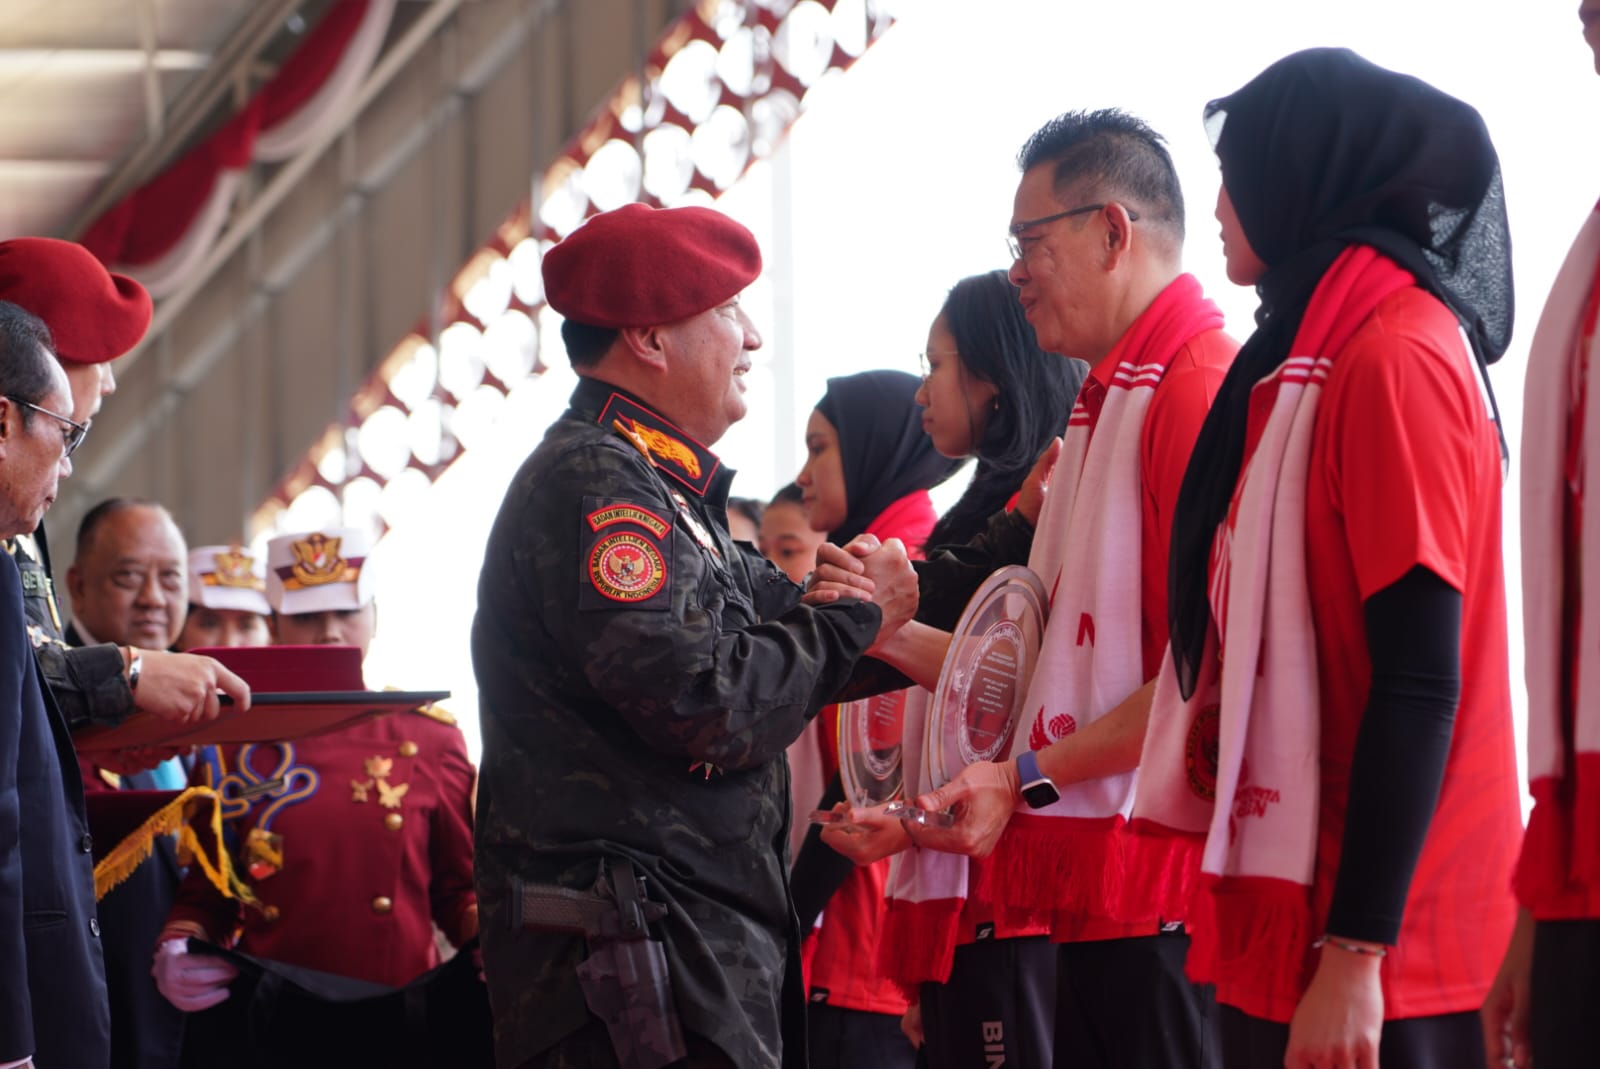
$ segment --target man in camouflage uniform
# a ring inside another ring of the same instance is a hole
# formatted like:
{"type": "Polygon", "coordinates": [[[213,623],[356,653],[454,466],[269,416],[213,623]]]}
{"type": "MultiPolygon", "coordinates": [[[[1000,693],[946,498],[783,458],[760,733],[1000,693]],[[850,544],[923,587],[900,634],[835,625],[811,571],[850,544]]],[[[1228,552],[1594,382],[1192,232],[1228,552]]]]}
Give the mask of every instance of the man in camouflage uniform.
{"type": "Polygon", "coordinates": [[[485,962],[501,1069],[537,1066],[739,1066],[804,1065],[803,1013],[796,955],[799,934],[786,884],[789,787],[784,750],[847,679],[857,658],[900,626],[915,607],[915,578],[897,541],[868,558],[873,600],[801,604],[802,589],[727,533],[725,505],[732,474],[708,448],[745,412],[742,376],[760,339],[737,298],[760,271],[760,253],[749,231],[709,208],[657,210],[635,204],[591,219],[549,253],[543,265],[547,300],[566,317],[562,336],[581,381],[566,412],[523,466],[508,491],[487,547],[473,638],[484,745],[475,854],[485,962]],[[616,1051],[602,1016],[608,1008],[579,985],[606,948],[579,935],[516,926],[512,880],[587,892],[603,870],[614,894],[625,862],[643,876],[652,944],[663,950],[670,981],[665,1007],[681,1023],[682,1047],[657,1041],[674,1033],[638,1016],[616,1030],[649,1050],[616,1051]]]}

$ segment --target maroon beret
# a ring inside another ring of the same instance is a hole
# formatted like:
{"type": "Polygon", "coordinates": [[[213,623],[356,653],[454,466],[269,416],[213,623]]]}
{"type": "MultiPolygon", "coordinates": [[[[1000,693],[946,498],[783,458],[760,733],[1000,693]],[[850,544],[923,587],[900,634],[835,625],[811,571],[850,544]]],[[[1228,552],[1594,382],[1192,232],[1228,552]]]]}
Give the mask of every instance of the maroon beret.
{"type": "Polygon", "coordinates": [[[25,237],[0,242],[0,299],[17,305],[44,321],[52,334],[59,360],[79,364],[97,364],[116,359],[134,347],[144,335],[152,319],[152,301],[143,286],[131,278],[110,273],[83,245],[57,239],[25,237]]]}
{"type": "Polygon", "coordinates": [[[705,207],[656,208],[635,203],[591,217],[546,254],[542,266],[546,297],[553,310],[574,321],[602,328],[641,327],[673,323],[718,306],[741,292],[760,275],[763,259],[752,232],[721,212],[705,207]]]}

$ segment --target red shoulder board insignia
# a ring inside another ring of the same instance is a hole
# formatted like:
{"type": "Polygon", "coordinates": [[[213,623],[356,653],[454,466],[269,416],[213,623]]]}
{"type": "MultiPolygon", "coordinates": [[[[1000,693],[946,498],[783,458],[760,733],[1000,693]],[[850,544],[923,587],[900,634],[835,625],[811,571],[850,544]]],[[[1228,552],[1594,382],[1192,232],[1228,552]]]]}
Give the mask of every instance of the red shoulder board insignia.
{"type": "Polygon", "coordinates": [[[720,459],[659,414],[620,394],[613,393],[597,419],[601,426],[616,428],[649,458],[657,468],[700,496],[704,496],[720,466],[720,459]]]}

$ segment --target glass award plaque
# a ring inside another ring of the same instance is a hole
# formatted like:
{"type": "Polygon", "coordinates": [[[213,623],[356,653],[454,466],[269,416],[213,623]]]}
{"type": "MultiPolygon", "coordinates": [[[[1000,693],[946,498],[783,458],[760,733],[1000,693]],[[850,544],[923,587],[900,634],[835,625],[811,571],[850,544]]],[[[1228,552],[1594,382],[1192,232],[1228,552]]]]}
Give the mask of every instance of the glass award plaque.
{"type": "Polygon", "coordinates": [[[942,786],[968,765],[980,761],[1006,758],[1038,656],[1048,609],[1048,596],[1038,577],[1024,566],[1007,566],[987,578],[968,603],[954,631],[933,698],[925,744],[932,787],[942,786]]]}
{"type": "Polygon", "coordinates": [[[842,704],[839,708],[838,727],[838,747],[842,783],[847,800],[860,809],[884,804],[900,796],[903,784],[902,743],[908,691],[900,690],[842,704]]]}

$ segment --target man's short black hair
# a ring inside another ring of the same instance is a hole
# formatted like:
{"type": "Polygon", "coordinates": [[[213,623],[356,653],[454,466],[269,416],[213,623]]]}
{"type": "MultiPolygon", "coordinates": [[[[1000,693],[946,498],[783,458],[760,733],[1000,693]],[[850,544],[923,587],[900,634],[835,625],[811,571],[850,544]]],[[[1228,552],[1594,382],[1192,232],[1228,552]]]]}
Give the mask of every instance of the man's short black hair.
{"type": "Polygon", "coordinates": [[[593,326],[564,318],[561,325],[561,336],[573,368],[580,369],[595,366],[619,336],[618,329],[593,326]]]}
{"type": "Polygon", "coordinates": [[[1123,200],[1140,214],[1140,220],[1167,229],[1181,249],[1185,229],[1184,204],[1176,170],[1163,138],[1144,121],[1118,109],[1067,112],[1051,120],[1032,135],[1019,152],[1018,163],[1024,174],[1040,165],[1053,165],[1053,187],[1060,192],[1075,188],[1091,200],[1123,200]]]}
{"type": "MultiPolygon", "coordinates": [[[[0,395],[39,404],[56,382],[53,339],[47,326],[42,320],[13,303],[0,301],[0,395]]],[[[20,407],[22,421],[25,427],[34,413],[31,409],[20,407]]]]}
{"type": "Polygon", "coordinates": [[[785,504],[791,504],[803,506],[803,489],[797,483],[790,483],[779,489],[767,504],[767,508],[785,504]]]}
{"type": "Polygon", "coordinates": [[[87,554],[100,527],[115,515],[131,508],[151,508],[167,515],[167,510],[157,502],[136,497],[113,497],[101,501],[91,508],[81,519],[76,536],[75,559],[81,559],[87,554]]]}

